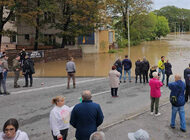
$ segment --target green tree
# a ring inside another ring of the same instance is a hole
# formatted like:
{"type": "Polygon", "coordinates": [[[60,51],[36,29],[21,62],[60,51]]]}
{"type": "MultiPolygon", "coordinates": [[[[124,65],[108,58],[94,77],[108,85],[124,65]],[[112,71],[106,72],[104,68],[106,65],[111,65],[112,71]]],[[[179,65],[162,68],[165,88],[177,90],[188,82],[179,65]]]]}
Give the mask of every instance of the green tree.
{"type": "MultiPolygon", "coordinates": [[[[3,29],[6,23],[10,21],[12,17],[14,17],[15,14],[16,16],[16,9],[19,9],[22,3],[22,1],[20,0],[0,0],[0,48],[1,50],[2,35],[7,31],[3,30],[3,29]]],[[[8,35],[9,34],[12,32],[8,31],[8,35]]]]}
{"type": "Polygon", "coordinates": [[[168,20],[163,16],[158,16],[157,19],[158,17],[155,29],[156,36],[160,38],[161,36],[165,37],[169,32],[170,30],[169,31],[168,20]]]}
{"type": "Polygon", "coordinates": [[[19,10],[18,21],[16,21],[21,23],[23,22],[29,26],[35,28],[35,37],[34,50],[38,50],[38,45],[40,41],[41,30],[45,28],[47,28],[47,29],[51,27],[50,24],[52,22],[54,22],[54,14],[56,10],[56,5],[54,0],[28,0],[19,10]]]}
{"type": "Polygon", "coordinates": [[[62,37],[62,42],[61,47],[64,48],[67,43],[67,41],[72,40],[74,40],[74,38],[80,35],[87,35],[93,32],[97,27],[101,26],[102,21],[105,21],[101,18],[104,17],[101,15],[105,14],[104,9],[105,11],[105,5],[103,1],[104,0],[57,0],[58,8],[59,10],[57,11],[56,18],[57,21],[54,25],[53,23],[53,27],[61,31],[57,34],[61,39],[62,37]]]}
{"type": "Polygon", "coordinates": [[[163,16],[167,18],[169,23],[170,31],[174,32],[175,31],[190,31],[190,10],[188,9],[178,8],[174,6],[167,6],[165,7],[164,7],[159,10],[154,11],[155,14],[159,16],[163,16]]]}

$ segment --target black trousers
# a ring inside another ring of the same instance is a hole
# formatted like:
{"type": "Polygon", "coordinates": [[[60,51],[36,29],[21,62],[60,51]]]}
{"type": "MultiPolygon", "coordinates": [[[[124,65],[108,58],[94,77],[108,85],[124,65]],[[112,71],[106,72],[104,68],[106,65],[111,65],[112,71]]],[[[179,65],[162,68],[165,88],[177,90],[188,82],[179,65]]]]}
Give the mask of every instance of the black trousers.
{"type": "Polygon", "coordinates": [[[190,98],[190,86],[186,85],[186,86],[185,99],[187,103],[189,96],[190,98]]]}
{"type": "MultiPolygon", "coordinates": [[[[68,129],[63,129],[65,130],[60,130],[60,134],[62,135],[63,139],[64,140],[66,140],[68,133],[68,129]]],[[[58,136],[54,136],[52,131],[52,135],[54,140],[58,140],[57,137],[58,136]]]]}
{"type": "Polygon", "coordinates": [[[32,74],[27,73],[23,76],[25,76],[25,86],[28,86],[28,76],[30,79],[30,84],[32,87],[33,81],[33,79],[32,74]]]}
{"type": "Polygon", "coordinates": [[[140,83],[142,83],[142,79],[141,74],[139,75],[136,75],[135,79],[136,77],[136,81],[135,81],[137,84],[138,76],[140,77],[140,83]]]}
{"type": "Polygon", "coordinates": [[[168,85],[169,81],[169,79],[170,75],[166,75],[166,85],[168,85]]]}
{"type": "Polygon", "coordinates": [[[146,83],[144,82],[148,83],[148,71],[144,72],[143,73],[143,82],[146,83]]]}
{"type": "Polygon", "coordinates": [[[117,94],[118,88],[111,88],[111,95],[113,96],[117,96],[117,94]]]}

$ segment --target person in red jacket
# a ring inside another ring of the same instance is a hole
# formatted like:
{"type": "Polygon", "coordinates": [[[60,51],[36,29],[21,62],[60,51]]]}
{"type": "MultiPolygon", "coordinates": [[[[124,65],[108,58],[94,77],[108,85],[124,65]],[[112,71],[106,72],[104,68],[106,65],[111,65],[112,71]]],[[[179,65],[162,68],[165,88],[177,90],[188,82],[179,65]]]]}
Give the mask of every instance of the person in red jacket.
{"type": "Polygon", "coordinates": [[[158,112],[159,103],[159,99],[161,95],[160,87],[164,86],[163,85],[163,84],[160,80],[159,82],[159,77],[157,72],[153,72],[153,77],[151,80],[150,78],[149,85],[151,89],[150,91],[151,101],[151,115],[153,115],[154,113],[153,114],[154,109],[154,105],[155,105],[155,116],[158,116],[162,114],[158,112]]]}

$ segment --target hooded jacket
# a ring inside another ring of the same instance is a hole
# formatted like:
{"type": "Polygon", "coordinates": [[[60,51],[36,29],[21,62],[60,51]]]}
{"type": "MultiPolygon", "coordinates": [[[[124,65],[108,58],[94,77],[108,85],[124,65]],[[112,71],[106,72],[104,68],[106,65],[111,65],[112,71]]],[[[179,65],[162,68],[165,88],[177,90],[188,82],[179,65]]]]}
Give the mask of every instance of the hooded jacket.
{"type": "Polygon", "coordinates": [[[124,65],[124,70],[128,70],[127,71],[131,69],[132,67],[132,63],[130,59],[124,59],[122,62],[123,67],[124,65]]]}
{"type": "Polygon", "coordinates": [[[155,98],[159,98],[161,95],[160,87],[163,86],[162,82],[155,78],[152,78],[151,80],[150,78],[149,85],[151,89],[150,92],[151,97],[155,98]]]}
{"type": "Polygon", "coordinates": [[[185,83],[181,80],[177,80],[179,81],[173,82],[168,84],[169,89],[171,90],[170,97],[173,96],[177,96],[177,103],[174,105],[173,103],[174,106],[178,107],[186,105],[185,104],[185,93],[184,95],[185,87],[185,83]]]}
{"type": "Polygon", "coordinates": [[[6,135],[2,132],[0,132],[0,140],[29,140],[28,135],[26,134],[27,133],[19,130],[17,130],[16,133],[15,137],[11,139],[6,137],[6,135]]]}

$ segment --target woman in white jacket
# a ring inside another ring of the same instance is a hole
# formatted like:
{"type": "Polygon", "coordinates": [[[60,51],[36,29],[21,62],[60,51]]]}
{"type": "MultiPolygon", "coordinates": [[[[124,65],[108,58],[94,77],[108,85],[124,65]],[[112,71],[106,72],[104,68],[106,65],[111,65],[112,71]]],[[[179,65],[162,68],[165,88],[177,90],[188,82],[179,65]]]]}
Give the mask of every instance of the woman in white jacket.
{"type": "Polygon", "coordinates": [[[51,110],[50,115],[50,128],[51,126],[52,133],[54,140],[60,140],[58,139],[65,140],[66,140],[68,132],[68,131],[70,124],[69,125],[70,117],[70,113],[72,109],[65,105],[64,106],[64,102],[65,98],[61,96],[58,96],[52,99],[52,104],[55,104],[55,107],[51,110]]]}
{"type": "Polygon", "coordinates": [[[13,118],[12,118],[8,120],[7,120],[4,125],[3,130],[3,132],[0,132],[0,140],[29,140],[28,135],[24,132],[20,130],[19,129],[18,131],[19,125],[17,120],[13,118]]]}
{"type": "Polygon", "coordinates": [[[119,82],[119,78],[121,74],[116,70],[116,66],[112,66],[112,70],[110,70],[109,75],[109,80],[111,89],[111,93],[112,97],[118,97],[117,93],[120,81],[119,82]]]}

